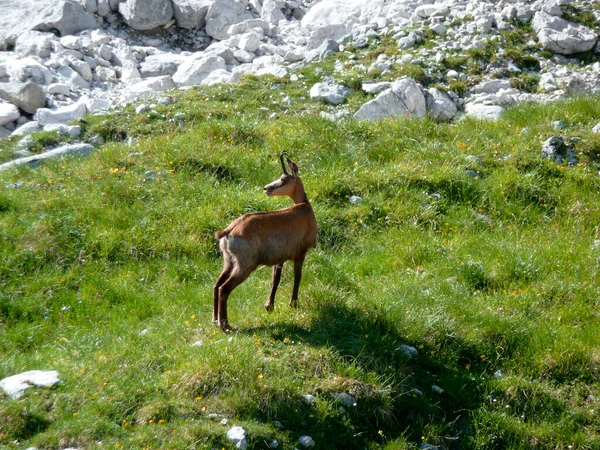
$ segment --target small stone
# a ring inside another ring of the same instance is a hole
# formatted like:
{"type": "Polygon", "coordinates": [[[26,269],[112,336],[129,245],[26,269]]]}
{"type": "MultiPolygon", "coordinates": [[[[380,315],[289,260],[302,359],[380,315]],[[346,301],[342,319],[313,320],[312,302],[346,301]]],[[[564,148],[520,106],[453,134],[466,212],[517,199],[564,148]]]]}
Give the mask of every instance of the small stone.
{"type": "Polygon", "coordinates": [[[5,378],[0,381],[0,387],[11,399],[17,399],[22,396],[25,390],[32,387],[37,387],[48,388],[60,383],[57,371],[47,371],[33,370],[5,378]]]}
{"type": "Polygon", "coordinates": [[[563,129],[567,127],[567,122],[563,120],[559,120],[557,121],[553,121],[551,125],[555,130],[559,130],[563,129]]]}
{"type": "Polygon", "coordinates": [[[246,449],[248,445],[246,438],[246,433],[245,429],[239,426],[235,426],[228,430],[226,435],[228,440],[232,442],[235,446],[235,448],[242,450],[246,449]]]}
{"type": "Polygon", "coordinates": [[[444,389],[436,385],[432,385],[432,387],[431,387],[433,392],[440,394],[444,393],[444,389]]]}
{"type": "Polygon", "coordinates": [[[315,446],[315,442],[310,436],[304,435],[305,436],[301,436],[298,440],[300,444],[303,448],[311,448],[315,446]]]}
{"type": "Polygon", "coordinates": [[[419,444],[419,449],[422,450],[438,450],[438,446],[436,446],[432,444],[422,442],[422,443],[419,444]]]}
{"type": "Polygon", "coordinates": [[[316,399],[313,395],[307,394],[306,394],[302,396],[303,402],[308,405],[313,404],[316,399]]]}
{"type": "Polygon", "coordinates": [[[600,133],[600,123],[597,124],[593,127],[591,131],[594,133],[600,133]]]}
{"type": "Polygon", "coordinates": [[[346,393],[342,393],[334,392],[335,393],[331,393],[331,397],[334,399],[343,406],[348,407],[355,407],[357,404],[355,398],[350,395],[346,393]]]}
{"type": "Polygon", "coordinates": [[[139,115],[140,114],[150,111],[151,109],[148,105],[144,104],[140,104],[142,105],[138,105],[135,109],[135,113],[139,115]]]}
{"type": "Polygon", "coordinates": [[[416,357],[418,356],[418,352],[416,348],[408,345],[403,344],[399,346],[396,350],[400,351],[402,353],[409,358],[416,357]]]}
{"type": "Polygon", "coordinates": [[[423,392],[416,388],[412,388],[410,392],[412,396],[417,397],[421,397],[423,396],[423,392]]]}
{"type": "Polygon", "coordinates": [[[281,430],[285,429],[284,428],[283,424],[281,422],[277,421],[274,421],[272,422],[275,427],[281,430]]]}
{"type": "Polygon", "coordinates": [[[351,196],[349,199],[349,201],[350,203],[358,205],[362,203],[363,201],[363,199],[359,196],[351,196]]]}
{"type": "Polygon", "coordinates": [[[228,419],[227,418],[223,418],[220,422],[220,424],[224,426],[227,425],[228,421],[228,419]]]}
{"type": "Polygon", "coordinates": [[[268,441],[267,444],[269,448],[277,448],[279,447],[279,443],[276,439],[272,439],[268,441]]]}

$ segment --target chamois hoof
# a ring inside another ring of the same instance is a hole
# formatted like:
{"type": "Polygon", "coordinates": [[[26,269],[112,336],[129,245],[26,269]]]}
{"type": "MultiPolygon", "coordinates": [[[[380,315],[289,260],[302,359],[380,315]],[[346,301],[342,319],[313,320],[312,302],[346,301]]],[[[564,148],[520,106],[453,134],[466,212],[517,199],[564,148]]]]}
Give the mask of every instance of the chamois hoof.
{"type": "Polygon", "coordinates": [[[264,304],[264,306],[267,312],[272,312],[274,309],[274,305],[268,302],[264,304]]]}
{"type": "Polygon", "coordinates": [[[227,321],[217,324],[220,327],[223,332],[228,333],[234,330],[233,329],[230,325],[229,325],[227,321]]]}
{"type": "Polygon", "coordinates": [[[289,304],[290,307],[295,309],[296,308],[298,307],[297,300],[293,299],[295,300],[291,300],[289,304]]]}

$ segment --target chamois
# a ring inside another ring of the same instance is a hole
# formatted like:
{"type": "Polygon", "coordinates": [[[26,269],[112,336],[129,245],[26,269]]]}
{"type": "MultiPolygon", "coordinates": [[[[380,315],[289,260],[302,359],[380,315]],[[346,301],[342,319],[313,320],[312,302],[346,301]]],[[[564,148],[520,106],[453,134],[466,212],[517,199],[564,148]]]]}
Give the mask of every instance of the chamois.
{"type": "Polygon", "coordinates": [[[288,158],[285,151],[279,155],[283,173],[280,178],[265,186],[264,193],[269,196],[289,196],[295,205],[277,211],[245,214],[232,222],[226,229],[216,232],[215,236],[219,243],[224,260],[223,270],[214,286],[213,323],[225,331],[230,331],[227,313],[227,300],[232,291],[239,285],[260,265],[273,266],[271,291],[265,306],[267,311],[273,311],[275,296],[280,280],[284,262],[290,260],[294,261],[294,286],[290,306],[296,307],[303,263],[307,252],[315,246],[317,238],[317,222],[298,173],[298,166],[288,158]],[[289,173],[285,165],[284,156],[288,163],[289,173]]]}

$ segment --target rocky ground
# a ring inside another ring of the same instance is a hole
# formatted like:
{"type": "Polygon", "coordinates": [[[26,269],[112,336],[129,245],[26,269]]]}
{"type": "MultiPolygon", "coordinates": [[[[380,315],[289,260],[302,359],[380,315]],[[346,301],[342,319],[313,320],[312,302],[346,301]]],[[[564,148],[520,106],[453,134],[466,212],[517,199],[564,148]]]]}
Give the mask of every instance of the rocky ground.
{"type": "Polygon", "coordinates": [[[442,121],[452,120],[464,114],[496,119],[508,105],[521,101],[553,101],[569,95],[600,90],[600,9],[597,2],[562,0],[515,1],[413,0],[325,0],[311,3],[304,0],[66,0],[3,0],[4,15],[0,23],[0,137],[55,129],[87,113],[106,110],[164,90],[219,83],[235,83],[245,74],[298,78],[294,70],[336,54],[335,71],[310,89],[310,96],[331,105],[331,112],[323,114],[332,119],[348,117],[371,120],[410,114],[442,121]],[[363,79],[362,88],[374,97],[357,111],[347,111],[343,104],[351,89],[339,80],[350,75],[363,79]],[[384,48],[371,61],[373,47],[384,48]]]}

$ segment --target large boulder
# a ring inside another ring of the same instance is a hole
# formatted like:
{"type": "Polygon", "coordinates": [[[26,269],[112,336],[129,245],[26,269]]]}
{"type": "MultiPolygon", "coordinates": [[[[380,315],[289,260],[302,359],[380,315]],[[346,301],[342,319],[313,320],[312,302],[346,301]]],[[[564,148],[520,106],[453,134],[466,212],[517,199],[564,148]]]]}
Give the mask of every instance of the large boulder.
{"type": "Polygon", "coordinates": [[[532,21],[532,28],[537,33],[538,38],[544,49],[552,51],[559,54],[568,55],[584,52],[592,50],[598,41],[598,35],[591,29],[587,27],[576,23],[570,22],[560,17],[551,15],[544,11],[538,11],[535,15],[532,21]]]}
{"type": "Polygon", "coordinates": [[[142,77],[146,78],[159,76],[172,75],[176,73],[178,68],[187,58],[181,55],[172,53],[160,53],[162,54],[151,55],[145,58],[145,60],[141,63],[139,71],[142,77]]]}
{"type": "Polygon", "coordinates": [[[40,108],[44,108],[46,101],[46,96],[42,88],[38,85],[32,82],[20,83],[14,82],[12,83],[0,83],[0,98],[14,104],[27,113],[32,114],[36,112],[40,108]]]}
{"type": "Polygon", "coordinates": [[[477,119],[486,120],[490,120],[495,121],[499,119],[505,110],[502,106],[496,105],[489,105],[478,103],[469,103],[465,105],[465,115],[477,119]]]}
{"type": "Polygon", "coordinates": [[[173,76],[173,81],[179,86],[192,86],[199,85],[209,76],[211,72],[218,70],[226,70],[226,64],[224,59],[218,56],[207,56],[201,55],[198,57],[193,57],[189,59],[181,65],[173,76]]]}
{"type": "Polygon", "coordinates": [[[25,31],[18,36],[15,42],[15,53],[21,56],[38,56],[44,58],[49,57],[53,49],[53,42],[56,38],[51,33],[47,33],[36,31],[25,31]]]}
{"type": "Polygon", "coordinates": [[[172,0],[174,16],[179,27],[190,29],[197,28],[199,29],[205,26],[207,13],[210,6],[213,2],[213,0],[172,0]]]}
{"type": "Polygon", "coordinates": [[[228,32],[229,26],[254,18],[251,13],[247,10],[248,4],[248,0],[220,0],[212,3],[206,15],[206,33],[213,38],[220,40],[224,40],[229,37],[228,32]]]}
{"type": "Polygon", "coordinates": [[[20,115],[19,111],[17,107],[9,103],[0,102],[0,127],[11,123],[19,119],[20,115]]]}
{"type": "Polygon", "coordinates": [[[131,28],[138,30],[150,30],[167,24],[172,19],[174,11],[171,0],[129,0],[119,5],[119,10],[125,21],[131,28]]]}
{"type": "MultiPolygon", "coordinates": [[[[81,157],[89,155],[95,149],[92,145],[84,143],[80,143],[76,144],[66,144],[44,153],[17,159],[0,165],[0,172],[17,166],[26,164],[32,167],[35,167],[45,160],[63,157],[72,155],[81,157]]],[[[39,385],[28,381],[21,383],[24,387],[21,390],[32,385],[38,386],[39,385]]],[[[39,386],[52,386],[51,382],[39,386]]],[[[6,387],[1,385],[0,386],[6,391],[6,387]]],[[[6,379],[2,381],[6,383],[6,379]]]]}
{"type": "Polygon", "coordinates": [[[323,0],[311,7],[301,21],[302,27],[311,31],[310,48],[316,48],[324,41],[330,39],[336,41],[352,31],[352,27],[357,24],[368,24],[378,17],[384,17],[387,13],[387,5],[385,0],[373,0],[366,2],[363,0],[323,0]]]}
{"type": "Polygon", "coordinates": [[[79,118],[87,113],[87,109],[84,102],[80,102],[65,106],[55,109],[50,109],[44,108],[38,109],[35,115],[35,120],[42,126],[50,124],[67,124],[73,120],[79,118]]]}
{"type": "Polygon", "coordinates": [[[46,85],[52,81],[53,76],[50,70],[43,64],[31,57],[21,59],[13,58],[8,60],[9,64],[7,66],[7,73],[11,81],[21,82],[25,82],[30,80],[38,84],[46,85]]]}
{"type": "Polygon", "coordinates": [[[409,116],[424,117],[426,113],[426,102],[420,85],[412,79],[407,77],[403,77],[393,83],[390,89],[383,92],[374,99],[363,105],[354,115],[354,119],[361,119],[375,121],[382,120],[388,118],[395,118],[409,116]]]}
{"type": "Polygon", "coordinates": [[[347,99],[351,92],[351,89],[335,82],[334,80],[328,79],[316,84],[310,89],[310,98],[314,100],[318,100],[328,104],[335,105],[341,104],[347,99]]]}
{"type": "Polygon", "coordinates": [[[453,119],[458,112],[458,108],[455,102],[450,97],[448,94],[436,88],[431,88],[426,91],[426,105],[429,117],[436,121],[448,121],[453,119]]]}
{"type": "Polygon", "coordinates": [[[49,31],[57,30],[63,36],[77,33],[81,31],[98,28],[98,24],[94,16],[85,10],[81,4],[72,0],[2,0],[2,13],[0,17],[0,38],[5,37],[11,39],[28,30],[49,31]]]}

